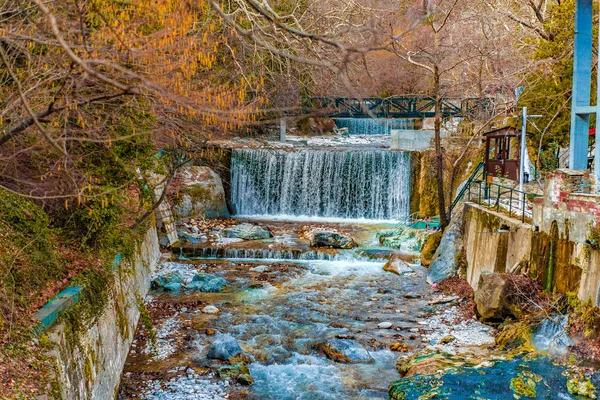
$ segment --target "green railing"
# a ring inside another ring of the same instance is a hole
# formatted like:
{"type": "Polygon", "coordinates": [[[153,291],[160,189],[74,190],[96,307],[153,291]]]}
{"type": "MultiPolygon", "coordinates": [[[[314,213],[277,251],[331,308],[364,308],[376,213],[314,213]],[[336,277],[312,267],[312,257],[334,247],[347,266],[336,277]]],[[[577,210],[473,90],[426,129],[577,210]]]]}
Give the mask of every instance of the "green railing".
{"type": "Polygon", "coordinates": [[[474,181],[481,176],[483,176],[484,162],[480,162],[470,176],[466,183],[457,194],[455,198],[450,207],[450,216],[454,209],[459,203],[467,192],[474,181]]]}
{"type": "Polygon", "coordinates": [[[538,195],[519,190],[514,188],[482,180],[474,180],[469,186],[467,194],[467,201],[474,202],[494,209],[497,211],[503,211],[507,212],[509,216],[520,218],[522,222],[532,218],[533,202],[538,195]]]}

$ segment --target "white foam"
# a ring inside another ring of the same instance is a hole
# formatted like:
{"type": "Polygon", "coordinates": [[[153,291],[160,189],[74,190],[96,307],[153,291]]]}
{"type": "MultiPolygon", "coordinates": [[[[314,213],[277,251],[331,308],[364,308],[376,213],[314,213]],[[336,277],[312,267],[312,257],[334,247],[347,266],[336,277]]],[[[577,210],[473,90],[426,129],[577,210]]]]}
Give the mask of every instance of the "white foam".
{"type": "Polygon", "coordinates": [[[302,222],[313,222],[336,223],[361,224],[374,225],[386,225],[395,226],[401,221],[394,219],[377,219],[355,218],[324,217],[320,216],[299,215],[277,214],[272,215],[266,214],[253,214],[251,215],[236,215],[235,218],[243,219],[265,221],[279,221],[302,222]]]}

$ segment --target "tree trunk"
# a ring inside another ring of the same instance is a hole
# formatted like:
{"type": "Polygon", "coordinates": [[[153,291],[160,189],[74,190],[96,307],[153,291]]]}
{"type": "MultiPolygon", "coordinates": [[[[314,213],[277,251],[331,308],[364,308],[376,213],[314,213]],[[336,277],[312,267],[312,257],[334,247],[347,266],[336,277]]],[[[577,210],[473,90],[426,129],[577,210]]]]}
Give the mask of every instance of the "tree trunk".
{"type": "Polygon", "coordinates": [[[440,217],[440,226],[442,230],[449,224],[446,210],[445,199],[445,193],[443,179],[443,155],[441,145],[441,121],[442,117],[441,112],[441,93],[439,69],[438,65],[434,63],[434,72],[433,76],[434,80],[435,106],[434,131],[434,135],[436,158],[437,186],[438,198],[438,205],[440,217]]]}

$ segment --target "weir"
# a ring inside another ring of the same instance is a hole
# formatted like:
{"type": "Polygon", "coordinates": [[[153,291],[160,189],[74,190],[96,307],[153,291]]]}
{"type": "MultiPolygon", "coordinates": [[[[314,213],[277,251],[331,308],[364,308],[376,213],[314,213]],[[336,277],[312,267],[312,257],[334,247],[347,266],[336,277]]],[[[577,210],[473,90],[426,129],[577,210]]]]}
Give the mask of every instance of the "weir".
{"type": "Polygon", "coordinates": [[[244,149],[233,151],[231,166],[231,198],[237,214],[242,216],[271,215],[279,215],[384,220],[397,220],[408,216],[410,204],[410,156],[405,152],[373,151],[339,152],[333,151],[307,151],[289,152],[278,150],[244,149]]]}
{"type": "Polygon", "coordinates": [[[345,260],[354,260],[358,258],[351,254],[334,254],[322,251],[306,250],[278,250],[256,249],[243,249],[221,248],[214,247],[212,248],[191,248],[181,249],[181,256],[188,257],[206,259],[239,259],[276,260],[320,260],[324,261],[345,260]]]}
{"type": "Polygon", "coordinates": [[[413,119],[387,119],[379,118],[381,119],[361,118],[336,118],[335,120],[337,128],[347,128],[350,135],[389,135],[392,129],[414,129],[415,124],[413,119]]]}

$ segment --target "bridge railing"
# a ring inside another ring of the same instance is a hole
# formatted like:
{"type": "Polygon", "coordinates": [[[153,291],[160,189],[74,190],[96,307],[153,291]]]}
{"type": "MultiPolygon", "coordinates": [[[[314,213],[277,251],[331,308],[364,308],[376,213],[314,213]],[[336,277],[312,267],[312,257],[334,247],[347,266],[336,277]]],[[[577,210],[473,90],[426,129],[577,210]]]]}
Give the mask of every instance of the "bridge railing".
{"type": "MultiPolygon", "coordinates": [[[[364,118],[374,117],[379,118],[430,118],[435,116],[435,98],[424,96],[399,96],[384,98],[350,98],[342,97],[336,98],[324,97],[302,98],[302,113],[318,113],[332,117],[341,117],[364,118]]],[[[489,112],[493,103],[491,98],[444,98],[441,102],[441,112],[443,117],[466,116],[475,112],[489,112]]]]}

